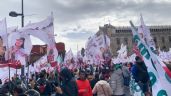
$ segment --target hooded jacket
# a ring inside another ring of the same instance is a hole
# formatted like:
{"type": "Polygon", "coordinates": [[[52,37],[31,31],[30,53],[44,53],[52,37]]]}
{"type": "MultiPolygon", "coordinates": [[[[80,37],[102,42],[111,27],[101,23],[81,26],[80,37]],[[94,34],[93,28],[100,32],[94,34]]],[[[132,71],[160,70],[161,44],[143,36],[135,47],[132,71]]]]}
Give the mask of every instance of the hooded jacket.
{"type": "Polygon", "coordinates": [[[93,89],[93,92],[92,90],[93,94],[96,94],[97,92],[97,96],[111,96],[113,93],[111,88],[108,82],[104,80],[99,80],[101,81],[98,81],[93,89]]]}
{"type": "Polygon", "coordinates": [[[114,70],[112,74],[111,73],[110,85],[113,91],[113,94],[116,95],[123,95],[124,93],[124,85],[122,71],[119,67],[118,69],[114,70]]]}
{"type": "Polygon", "coordinates": [[[67,68],[65,68],[61,70],[60,75],[63,79],[62,78],[62,82],[61,86],[60,86],[63,92],[64,93],[60,95],[56,94],[56,96],[78,96],[78,90],[76,82],[73,75],[69,69],[67,68]]]}

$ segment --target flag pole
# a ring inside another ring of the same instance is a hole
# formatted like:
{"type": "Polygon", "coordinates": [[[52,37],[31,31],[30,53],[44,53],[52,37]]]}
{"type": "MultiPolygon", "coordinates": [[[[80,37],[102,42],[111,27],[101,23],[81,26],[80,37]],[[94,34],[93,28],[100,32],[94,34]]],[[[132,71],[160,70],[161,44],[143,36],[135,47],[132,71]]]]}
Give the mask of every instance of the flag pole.
{"type": "Polygon", "coordinates": [[[17,74],[17,67],[16,69],[16,76],[17,74]]]}
{"type": "Polygon", "coordinates": [[[9,71],[9,82],[10,80],[10,65],[8,65],[9,71]]]}
{"type": "Polygon", "coordinates": [[[27,69],[28,67],[27,72],[27,88],[28,90],[29,80],[28,82],[29,72],[29,65],[30,59],[30,55],[26,57],[27,59],[26,58],[27,64],[27,69]]]}

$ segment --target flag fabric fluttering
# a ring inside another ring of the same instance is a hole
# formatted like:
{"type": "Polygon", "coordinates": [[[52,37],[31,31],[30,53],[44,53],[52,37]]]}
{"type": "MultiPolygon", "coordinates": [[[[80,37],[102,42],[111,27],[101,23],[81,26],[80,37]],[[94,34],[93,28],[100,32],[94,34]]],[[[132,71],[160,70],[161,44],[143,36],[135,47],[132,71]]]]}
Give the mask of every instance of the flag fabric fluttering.
{"type": "Polygon", "coordinates": [[[95,35],[91,37],[90,37],[87,42],[86,44],[85,51],[87,59],[88,60],[92,60],[94,64],[102,64],[105,60],[104,56],[105,57],[111,57],[108,55],[111,55],[109,50],[110,48],[110,40],[108,36],[107,35],[103,36],[105,35],[98,35],[100,36],[95,35]]]}
{"type": "MultiPolygon", "coordinates": [[[[144,43],[150,48],[153,53],[155,50],[156,50],[154,41],[151,35],[149,28],[145,25],[142,15],[140,17],[141,24],[139,28],[138,26],[138,32],[141,36],[141,33],[144,34],[142,36],[144,36],[140,38],[142,38],[142,40],[146,41],[144,43]]],[[[160,60],[160,63],[163,68],[169,77],[171,78],[171,72],[167,67],[162,61],[159,57],[159,56],[156,55],[155,57],[159,60],[160,60]]],[[[168,57],[170,56],[165,56],[168,57]]]]}
{"type": "Polygon", "coordinates": [[[121,47],[120,50],[117,51],[118,55],[117,59],[118,58],[125,59],[128,57],[127,54],[127,46],[122,44],[121,43],[121,47]]]}
{"type": "Polygon", "coordinates": [[[155,50],[156,50],[154,41],[152,36],[151,35],[149,28],[145,25],[142,15],[140,15],[140,20],[141,24],[138,28],[138,33],[139,33],[141,37],[143,42],[147,44],[147,46],[150,46],[148,47],[154,51],[155,50]]]}
{"type": "Polygon", "coordinates": [[[65,64],[66,63],[72,59],[74,58],[74,56],[72,50],[70,49],[66,54],[64,60],[65,64]]]}
{"type": "Polygon", "coordinates": [[[145,63],[148,68],[148,72],[150,77],[150,80],[153,92],[152,90],[152,92],[153,96],[170,96],[171,94],[171,92],[169,91],[171,88],[171,84],[169,76],[168,76],[164,70],[161,65],[162,61],[161,63],[157,58],[157,55],[153,53],[150,47],[145,43],[143,41],[142,37],[138,34],[137,30],[132,23],[131,21],[131,28],[132,30],[134,43],[136,43],[138,48],[145,63]]]}
{"type": "Polygon", "coordinates": [[[26,34],[23,32],[15,31],[17,32],[13,32],[9,34],[8,39],[9,40],[8,45],[10,50],[9,55],[9,59],[16,60],[20,60],[20,61],[22,65],[26,65],[27,59],[30,54],[32,47],[32,43],[30,37],[30,35],[26,34]]]}
{"type": "Polygon", "coordinates": [[[53,22],[54,22],[53,14],[52,14],[49,16],[44,20],[40,22],[34,23],[30,23],[25,27],[20,30],[24,32],[25,32],[25,33],[33,36],[38,38],[47,44],[47,54],[53,56],[54,59],[52,60],[56,60],[57,56],[58,56],[58,52],[56,48],[55,36],[54,31],[54,26],[53,22]]]}
{"type": "Polygon", "coordinates": [[[52,68],[54,67],[50,67],[52,66],[47,62],[47,55],[45,55],[42,57],[33,64],[34,66],[35,71],[37,72],[41,72],[41,70],[46,70],[47,71],[52,68]]]}

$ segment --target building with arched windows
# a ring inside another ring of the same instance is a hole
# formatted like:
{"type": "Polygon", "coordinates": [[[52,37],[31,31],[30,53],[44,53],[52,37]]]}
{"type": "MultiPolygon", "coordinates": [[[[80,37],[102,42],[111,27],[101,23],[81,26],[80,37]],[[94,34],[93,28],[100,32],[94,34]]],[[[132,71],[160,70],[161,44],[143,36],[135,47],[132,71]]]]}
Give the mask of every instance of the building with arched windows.
{"type": "MultiPolygon", "coordinates": [[[[104,33],[103,32],[108,35],[111,41],[111,50],[114,56],[118,55],[117,54],[117,50],[119,50],[122,43],[125,45],[127,45],[128,52],[128,56],[129,55],[133,53],[132,49],[133,45],[132,35],[131,28],[130,26],[113,26],[110,24],[106,24],[102,27],[99,27],[99,31],[95,34],[99,35],[104,33]]],[[[167,26],[169,25],[164,26],[165,25],[161,26],[148,26],[150,30],[152,36],[156,45],[156,48],[160,48],[161,50],[168,51],[171,46],[171,25],[167,26]]]]}

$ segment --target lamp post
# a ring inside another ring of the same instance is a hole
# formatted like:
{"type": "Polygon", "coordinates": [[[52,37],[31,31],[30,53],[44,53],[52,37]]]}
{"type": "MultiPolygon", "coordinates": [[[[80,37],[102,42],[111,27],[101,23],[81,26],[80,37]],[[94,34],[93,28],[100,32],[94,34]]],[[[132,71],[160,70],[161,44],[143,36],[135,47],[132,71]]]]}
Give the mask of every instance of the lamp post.
{"type": "Polygon", "coordinates": [[[21,27],[24,27],[24,11],[23,0],[21,0],[21,13],[18,13],[14,11],[11,11],[9,14],[9,16],[14,17],[21,16],[21,27]]]}
{"type": "MultiPolygon", "coordinates": [[[[9,14],[9,16],[14,17],[21,16],[21,27],[24,27],[24,5],[23,7],[24,3],[23,5],[23,0],[21,0],[21,13],[18,13],[14,11],[11,11],[9,14]]],[[[21,76],[24,76],[24,66],[22,66],[21,71],[21,76]]]]}

